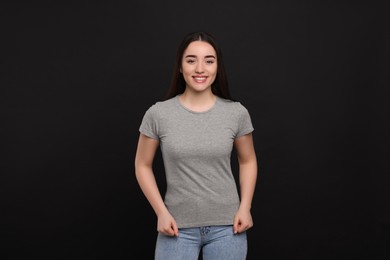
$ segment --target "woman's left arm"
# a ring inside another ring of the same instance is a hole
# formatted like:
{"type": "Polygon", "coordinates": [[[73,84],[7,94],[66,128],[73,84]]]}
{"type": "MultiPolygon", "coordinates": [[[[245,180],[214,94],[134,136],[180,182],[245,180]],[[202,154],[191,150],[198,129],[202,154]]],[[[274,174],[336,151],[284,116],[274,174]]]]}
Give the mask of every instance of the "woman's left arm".
{"type": "Polygon", "coordinates": [[[255,189],[257,177],[257,160],[253,142],[253,138],[252,133],[236,138],[234,142],[234,145],[237,153],[239,165],[239,178],[240,192],[241,198],[240,206],[235,216],[234,221],[234,233],[240,233],[247,230],[253,226],[253,222],[252,217],[250,212],[251,206],[252,201],[255,189]]]}

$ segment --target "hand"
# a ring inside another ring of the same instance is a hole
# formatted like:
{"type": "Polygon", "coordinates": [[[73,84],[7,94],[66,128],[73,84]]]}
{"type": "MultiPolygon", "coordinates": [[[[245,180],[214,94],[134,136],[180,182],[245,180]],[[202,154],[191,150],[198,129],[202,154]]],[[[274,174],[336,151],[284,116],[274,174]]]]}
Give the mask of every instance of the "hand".
{"type": "Polygon", "coordinates": [[[234,218],[233,228],[234,234],[240,233],[245,231],[249,229],[253,226],[253,222],[250,210],[242,209],[240,208],[237,212],[234,218]]]}
{"type": "Polygon", "coordinates": [[[178,236],[178,228],[176,222],[172,216],[169,212],[168,212],[158,215],[157,231],[163,234],[170,236],[178,236]]]}

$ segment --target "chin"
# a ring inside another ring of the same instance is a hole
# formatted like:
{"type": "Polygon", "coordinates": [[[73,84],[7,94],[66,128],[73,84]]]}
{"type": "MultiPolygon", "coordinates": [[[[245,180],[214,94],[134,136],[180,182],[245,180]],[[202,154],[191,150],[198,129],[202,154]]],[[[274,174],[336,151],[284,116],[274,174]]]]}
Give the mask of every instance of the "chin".
{"type": "Polygon", "coordinates": [[[211,86],[203,87],[195,87],[197,86],[191,88],[197,92],[203,92],[209,90],[207,89],[211,89],[211,86]]]}

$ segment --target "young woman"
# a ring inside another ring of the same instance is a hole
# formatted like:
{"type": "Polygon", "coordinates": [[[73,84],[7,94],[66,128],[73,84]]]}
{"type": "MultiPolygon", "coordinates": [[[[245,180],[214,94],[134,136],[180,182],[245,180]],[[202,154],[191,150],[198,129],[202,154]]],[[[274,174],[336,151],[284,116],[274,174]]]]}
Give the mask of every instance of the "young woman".
{"type": "Polygon", "coordinates": [[[155,252],[155,260],[198,259],[201,248],[204,260],[227,259],[246,259],[247,251],[247,242],[246,231],[253,226],[250,209],[257,179],[257,162],[252,135],[253,128],[248,110],[239,102],[233,101],[230,95],[221,51],[212,35],[204,32],[195,32],[185,36],[178,49],[171,85],[166,100],[154,103],[146,112],[139,129],[140,133],[135,159],[136,178],[144,194],[157,215],[157,229],[158,233],[155,252]],[[159,146],[162,153],[167,183],[167,189],[163,200],[157,185],[152,168],[154,156],[159,146]],[[232,148],[236,149],[239,165],[239,190],[237,188],[230,164],[232,148]]]}

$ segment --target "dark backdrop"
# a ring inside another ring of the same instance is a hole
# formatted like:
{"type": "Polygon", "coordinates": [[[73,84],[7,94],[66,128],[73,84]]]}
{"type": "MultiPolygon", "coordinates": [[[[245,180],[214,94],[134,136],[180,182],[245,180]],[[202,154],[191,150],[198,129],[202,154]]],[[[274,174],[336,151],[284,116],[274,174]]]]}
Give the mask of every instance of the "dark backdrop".
{"type": "MultiPolygon", "coordinates": [[[[183,36],[190,31],[205,30],[215,35],[223,50],[232,94],[249,109],[255,129],[254,139],[259,162],[259,178],[252,209],[255,225],[249,232],[249,259],[388,259],[390,210],[388,200],[389,115],[386,109],[389,96],[389,31],[386,8],[375,1],[208,1],[119,1],[35,2],[1,4],[1,105],[0,253],[2,259],[27,259],[33,256],[51,259],[95,259],[99,257],[110,259],[152,259],[156,234],[156,217],[137,184],[134,175],[134,157],[141,119],[147,108],[163,98],[169,82],[176,49],[183,36]]],[[[164,174],[159,153],[155,165],[155,172],[164,191],[164,174]]]]}

